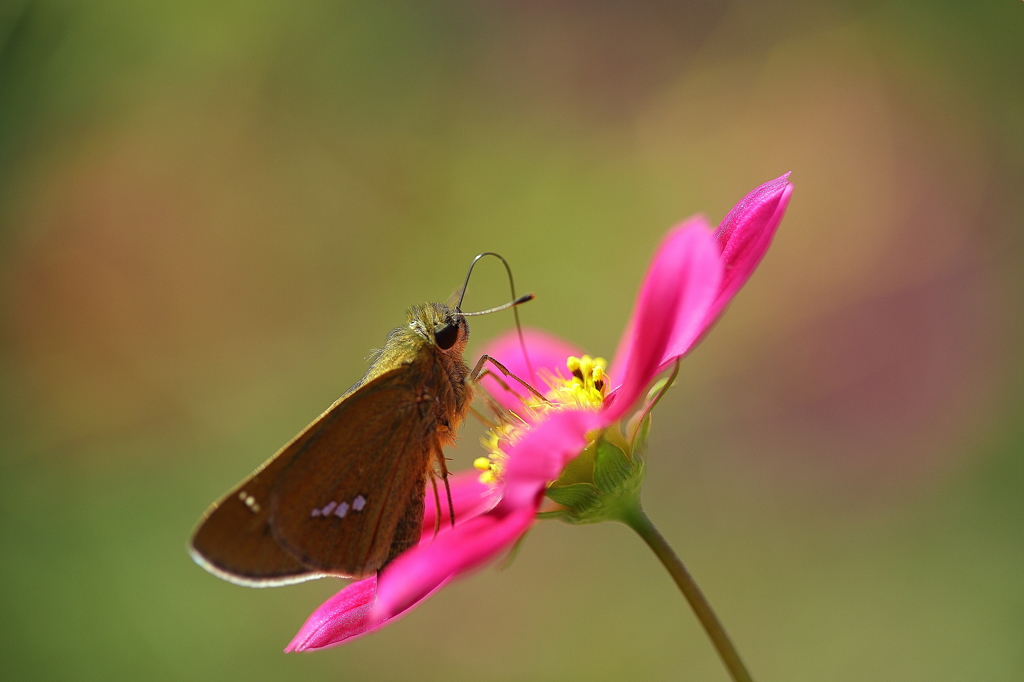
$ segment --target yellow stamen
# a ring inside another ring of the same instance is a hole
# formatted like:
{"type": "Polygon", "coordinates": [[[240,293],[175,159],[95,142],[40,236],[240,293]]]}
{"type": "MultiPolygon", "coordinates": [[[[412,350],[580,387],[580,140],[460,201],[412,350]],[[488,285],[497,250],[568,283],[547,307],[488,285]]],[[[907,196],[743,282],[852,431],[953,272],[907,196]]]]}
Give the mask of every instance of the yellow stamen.
{"type": "Polygon", "coordinates": [[[567,359],[566,366],[571,375],[568,379],[558,376],[548,381],[551,389],[547,395],[549,400],[563,406],[599,408],[607,394],[609,383],[606,371],[607,361],[600,357],[595,358],[585,355],[579,358],[573,356],[567,359]]]}
{"type": "Polygon", "coordinates": [[[565,363],[569,373],[569,378],[548,372],[542,377],[549,387],[546,397],[548,402],[536,400],[524,401],[525,408],[533,415],[528,421],[511,412],[502,416],[502,423],[497,427],[488,431],[480,441],[488,455],[474,460],[474,466],[482,471],[480,478],[481,482],[492,483],[501,478],[507,456],[502,450],[502,445],[516,440],[523,429],[529,428],[529,423],[539,420],[544,413],[569,407],[599,410],[610,389],[611,382],[606,372],[607,361],[603,358],[584,355],[580,357],[570,356],[565,363]]]}

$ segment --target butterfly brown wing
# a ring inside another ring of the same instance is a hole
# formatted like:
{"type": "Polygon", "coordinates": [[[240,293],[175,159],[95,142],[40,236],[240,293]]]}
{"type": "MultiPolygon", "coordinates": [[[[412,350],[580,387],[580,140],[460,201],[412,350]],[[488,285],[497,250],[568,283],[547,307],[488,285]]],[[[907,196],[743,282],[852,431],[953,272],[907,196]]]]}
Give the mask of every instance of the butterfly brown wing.
{"type": "Polygon", "coordinates": [[[403,364],[346,394],[294,439],[209,509],[192,537],[190,551],[195,561],[218,577],[247,586],[278,586],[331,575],[361,576],[369,574],[396,554],[417,542],[422,519],[425,474],[435,450],[440,453],[428,384],[436,364],[423,356],[415,364],[403,364]],[[332,508],[332,516],[312,517],[312,507],[324,510],[329,498],[349,505],[349,523],[332,508]],[[366,502],[361,511],[351,508],[360,495],[366,502]],[[391,549],[393,539],[403,547],[391,549]]]}
{"type": "Polygon", "coordinates": [[[323,573],[310,569],[278,545],[268,524],[271,492],[278,477],[296,451],[301,448],[303,437],[321,421],[322,417],[298,437],[210,508],[194,533],[190,545],[190,552],[194,560],[210,572],[234,583],[251,586],[277,586],[322,577],[323,573]]]}
{"type": "Polygon", "coordinates": [[[372,574],[398,552],[417,542],[423,513],[425,479],[431,460],[439,451],[434,384],[440,369],[429,353],[424,353],[412,363],[400,366],[365,384],[336,406],[319,424],[282,471],[271,493],[269,525],[278,545],[309,569],[321,573],[359,577],[372,574]],[[393,552],[394,541],[404,546],[393,552]]]}

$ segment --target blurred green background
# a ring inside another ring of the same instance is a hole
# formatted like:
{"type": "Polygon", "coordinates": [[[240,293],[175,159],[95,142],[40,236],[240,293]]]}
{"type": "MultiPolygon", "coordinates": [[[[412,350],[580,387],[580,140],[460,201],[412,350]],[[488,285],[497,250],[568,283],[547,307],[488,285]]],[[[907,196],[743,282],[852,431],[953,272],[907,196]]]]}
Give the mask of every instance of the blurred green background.
{"type": "MultiPolygon", "coordinates": [[[[0,667],[10,680],[345,680],[725,680],[712,648],[653,556],[622,526],[539,525],[510,569],[483,571],[450,587],[396,625],[342,648],[305,656],[280,652],[313,608],[341,586],[335,580],[257,591],[216,580],[189,561],[185,542],[204,508],[298,431],[361,375],[367,355],[415,302],[447,298],[476,252],[496,249],[512,261],[520,289],[537,293],[523,319],[610,357],[652,249],[673,222],[702,211],[715,223],[750,189],[789,170],[796,188],[789,213],[763,266],[704,344],[684,362],[680,382],[656,413],[645,504],[714,603],[758,680],[1024,680],[1024,441],[1021,313],[1024,294],[1024,3],[1014,0],[972,2],[815,0],[672,2],[165,2],[6,0],[0,4],[0,621],[0,667]]],[[[476,275],[465,305],[478,310],[507,299],[503,273],[491,262],[476,275]]],[[[470,357],[511,322],[507,313],[474,321],[470,357]]],[[[473,424],[452,456],[462,469],[480,452],[473,424]]]]}

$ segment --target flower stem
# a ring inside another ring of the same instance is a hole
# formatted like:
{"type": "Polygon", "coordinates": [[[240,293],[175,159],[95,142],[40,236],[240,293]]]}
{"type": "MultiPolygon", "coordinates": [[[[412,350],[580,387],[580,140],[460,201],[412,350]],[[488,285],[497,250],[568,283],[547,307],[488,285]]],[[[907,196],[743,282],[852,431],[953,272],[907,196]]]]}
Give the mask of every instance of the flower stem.
{"type": "Polygon", "coordinates": [[[621,521],[637,532],[655,554],[672,577],[688,602],[707,633],[734,682],[754,682],[737,651],[704,595],[684,565],[638,503],[621,515],[621,521]]]}

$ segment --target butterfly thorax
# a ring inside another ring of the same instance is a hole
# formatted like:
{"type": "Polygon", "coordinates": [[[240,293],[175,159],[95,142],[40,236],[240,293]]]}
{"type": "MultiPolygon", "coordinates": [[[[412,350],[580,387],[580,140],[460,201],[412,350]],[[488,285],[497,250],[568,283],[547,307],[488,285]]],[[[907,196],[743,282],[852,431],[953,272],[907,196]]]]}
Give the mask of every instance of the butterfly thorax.
{"type": "Polygon", "coordinates": [[[394,329],[388,334],[385,345],[373,358],[372,363],[360,384],[364,384],[401,365],[410,365],[416,381],[422,388],[424,399],[433,402],[440,437],[445,444],[451,443],[473,397],[467,381],[470,371],[462,356],[469,336],[469,329],[465,319],[456,309],[441,303],[427,303],[411,307],[407,313],[408,323],[394,329]]]}

